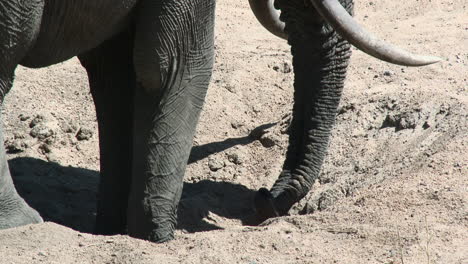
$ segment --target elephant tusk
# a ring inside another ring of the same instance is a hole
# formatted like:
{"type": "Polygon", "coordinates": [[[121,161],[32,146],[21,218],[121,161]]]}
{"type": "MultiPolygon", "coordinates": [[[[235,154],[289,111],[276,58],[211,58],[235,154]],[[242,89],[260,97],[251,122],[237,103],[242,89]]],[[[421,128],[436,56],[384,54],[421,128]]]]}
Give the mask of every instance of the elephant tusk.
{"type": "Polygon", "coordinates": [[[273,7],[273,0],[249,0],[249,3],[252,10],[258,21],[269,31],[276,36],[288,40],[288,35],[284,32],[285,24],[279,20],[279,16],[280,12],[273,7]]]}
{"type": "Polygon", "coordinates": [[[438,62],[442,59],[431,55],[430,56],[416,55],[402,49],[394,46],[379,39],[361,27],[337,0],[310,0],[312,4],[318,12],[341,36],[352,44],[357,48],[370,55],[382,60],[395,64],[407,66],[422,66],[438,62]]]}

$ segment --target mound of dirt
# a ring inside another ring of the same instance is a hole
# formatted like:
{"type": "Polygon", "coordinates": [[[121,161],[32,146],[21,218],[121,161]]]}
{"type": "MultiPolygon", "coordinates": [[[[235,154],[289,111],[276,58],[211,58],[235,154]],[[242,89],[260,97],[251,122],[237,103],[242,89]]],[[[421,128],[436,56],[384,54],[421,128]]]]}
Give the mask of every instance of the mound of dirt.
{"type": "Polygon", "coordinates": [[[175,240],[164,244],[156,244],[123,236],[96,236],[90,234],[94,224],[99,162],[96,119],[85,73],[76,59],[41,70],[18,68],[15,86],[8,95],[3,110],[6,146],[15,183],[20,193],[48,222],[41,224],[0,231],[0,263],[304,263],[400,263],[468,263],[468,210],[467,101],[468,43],[467,4],[461,0],[360,1],[356,3],[356,17],[372,32],[412,51],[444,57],[441,63],[421,68],[409,68],[382,63],[356,50],[353,55],[343,98],[324,167],[310,194],[292,209],[290,216],[272,219],[257,227],[243,226],[252,211],[250,206],[253,193],[260,187],[270,187],[280,172],[287,142],[286,130],[292,103],[293,77],[291,58],[287,43],[271,35],[257,23],[245,1],[218,0],[217,12],[215,69],[189,162],[179,213],[179,223],[175,240]]]}

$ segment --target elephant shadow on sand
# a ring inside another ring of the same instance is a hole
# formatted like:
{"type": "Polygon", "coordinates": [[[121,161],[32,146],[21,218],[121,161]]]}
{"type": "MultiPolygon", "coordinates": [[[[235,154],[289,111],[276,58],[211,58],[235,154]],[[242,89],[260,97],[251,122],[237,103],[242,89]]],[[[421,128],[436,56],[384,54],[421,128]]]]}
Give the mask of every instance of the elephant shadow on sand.
{"type": "MultiPolygon", "coordinates": [[[[44,220],[54,222],[82,232],[92,233],[94,229],[99,178],[99,172],[87,169],[61,165],[57,163],[26,157],[22,157],[9,160],[9,166],[16,186],[19,193],[28,203],[40,213],[44,220]]],[[[219,182],[206,180],[195,183],[184,183],[182,198],[179,205],[178,220],[178,228],[191,232],[196,232],[220,229],[220,227],[205,220],[210,212],[225,218],[239,220],[243,223],[247,222],[253,213],[251,206],[255,191],[242,185],[225,182],[219,182]]],[[[223,151],[236,145],[246,145],[256,140],[250,136],[238,138],[232,138],[219,142],[215,142],[200,146],[193,147],[189,161],[191,163],[201,160],[214,153],[223,151]]]]}

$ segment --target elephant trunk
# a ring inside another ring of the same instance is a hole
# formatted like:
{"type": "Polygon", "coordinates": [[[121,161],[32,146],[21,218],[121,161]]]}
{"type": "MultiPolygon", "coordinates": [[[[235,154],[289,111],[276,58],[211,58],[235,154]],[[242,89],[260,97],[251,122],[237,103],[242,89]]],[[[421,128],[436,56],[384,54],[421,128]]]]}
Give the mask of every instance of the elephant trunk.
{"type": "MultiPolygon", "coordinates": [[[[344,84],[347,67],[351,53],[349,43],[343,39],[326,23],[318,15],[312,6],[304,6],[304,0],[276,0],[281,10],[281,19],[287,23],[285,29],[288,34],[292,52],[295,77],[294,84],[294,96],[293,117],[289,133],[289,145],[282,173],[269,192],[264,189],[258,192],[255,198],[255,204],[259,218],[267,218],[287,214],[292,205],[306,195],[314,182],[318,177],[328,146],[330,136],[334,123],[344,84]]],[[[343,0],[344,4],[348,11],[352,12],[353,4],[351,0],[343,0]]]]}

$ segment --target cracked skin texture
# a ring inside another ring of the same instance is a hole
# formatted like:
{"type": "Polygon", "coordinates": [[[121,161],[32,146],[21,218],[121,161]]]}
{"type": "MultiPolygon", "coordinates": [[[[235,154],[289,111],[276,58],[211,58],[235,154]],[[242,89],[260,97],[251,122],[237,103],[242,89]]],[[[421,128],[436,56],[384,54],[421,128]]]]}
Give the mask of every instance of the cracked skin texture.
{"type": "MultiPolygon", "coordinates": [[[[265,219],[280,215],[286,215],[291,207],[308,193],[314,181],[318,178],[328,145],[330,134],[334,124],[338,106],[344,86],[346,71],[351,53],[349,44],[337,35],[329,25],[325,23],[310,5],[304,6],[304,1],[287,1],[277,0],[274,5],[282,10],[280,19],[286,23],[285,30],[288,34],[292,52],[295,77],[294,84],[294,97],[293,116],[289,132],[289,145],[281,174],[269,192],[265,189],[261,189],[255,197],[255,203],[261,219],[265,219]]],[[[353,10],[353,1],[341,1],[342,5],[352,14],[353,10]]]]}

